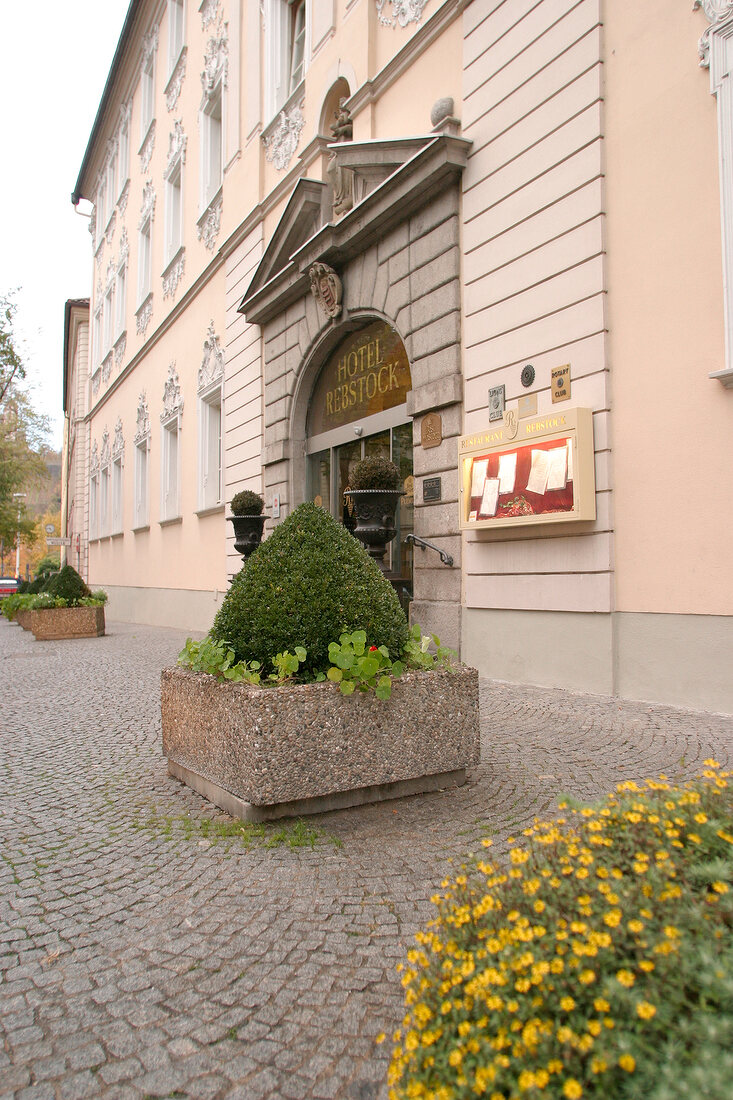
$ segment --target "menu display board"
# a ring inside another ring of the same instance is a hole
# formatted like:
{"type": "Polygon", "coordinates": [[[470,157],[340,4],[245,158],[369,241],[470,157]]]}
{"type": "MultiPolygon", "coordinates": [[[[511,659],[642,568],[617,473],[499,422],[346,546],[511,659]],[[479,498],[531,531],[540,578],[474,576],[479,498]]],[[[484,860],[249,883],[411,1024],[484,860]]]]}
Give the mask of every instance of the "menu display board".
{"type": "Polygon", "coordinates": [[[521,420],[511,428],[506,422],[500,427],[462,438],[459,442],[460,481],[460,524],[462,529],[518,526],[595,519],[595,491],[592,410],[577,408],[521,420]]]}

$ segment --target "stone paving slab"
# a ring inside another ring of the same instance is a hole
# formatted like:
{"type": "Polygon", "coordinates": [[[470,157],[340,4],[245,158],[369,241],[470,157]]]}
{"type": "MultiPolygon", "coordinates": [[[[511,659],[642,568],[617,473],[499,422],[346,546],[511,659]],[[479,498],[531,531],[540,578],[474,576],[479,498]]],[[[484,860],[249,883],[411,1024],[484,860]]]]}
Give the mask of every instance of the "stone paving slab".
{"type": "Polygon", "coordinates": [[[313,849],[214,842],[202,835],[201,822],[225,818],[196,794],[169,777],[160,749],[159,669],[172,663],[186,636],[170,630],[109,623],[105,638],[41,643],[3,619],[0,632],[0,1096],[28,1100],[92,1097],[138,1100],[155,1097],[383,1100],[389,1049],[373,1044],[379,1031],[390,1033],[404,1015],[396,964],[432,910],[428,899],[448,872],[489,830],[500,843],[538,814],[550,813],[560,792],[593,799],[622,779],[696,774],[709,754],[728,764],[733,760],[733,718],[486,681],[482,685],[482,761],[463,788],[322,815],[315,822],[328,836],[313,849]]]}

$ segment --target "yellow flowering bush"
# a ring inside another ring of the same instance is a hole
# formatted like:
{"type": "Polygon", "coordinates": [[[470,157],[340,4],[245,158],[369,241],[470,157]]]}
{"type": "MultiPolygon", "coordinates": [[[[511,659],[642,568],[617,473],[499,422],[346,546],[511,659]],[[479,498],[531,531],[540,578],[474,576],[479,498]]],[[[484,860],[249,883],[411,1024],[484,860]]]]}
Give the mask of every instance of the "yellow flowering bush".
{"type": "Polygon", "coordinates": [[[681,786],[665,780],[623,783],[597,808],[559,804],[564,816],[526,828],[523,840],[510,838],[508,861],[477,859],[434,897],[439,916],[418,936],[403,971],[406,1011],[402,1027],[396,1032],[389,1079],[391,1100],[455,1100],[485,1095],[490,1100],[535,1100],[541,1098],[624,1100],[662,1100],[695,1095],[728,1100],[733,1085],[733,786],[717,761],[708,760],[701,778],[681,786]]]}

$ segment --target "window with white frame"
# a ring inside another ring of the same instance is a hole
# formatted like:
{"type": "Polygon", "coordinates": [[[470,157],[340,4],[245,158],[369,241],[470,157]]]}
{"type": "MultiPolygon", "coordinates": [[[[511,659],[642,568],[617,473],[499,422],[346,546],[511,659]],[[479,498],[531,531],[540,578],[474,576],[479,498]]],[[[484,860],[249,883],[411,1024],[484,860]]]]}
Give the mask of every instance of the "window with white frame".
{"type": "Polygon", "coordinates": [[[96,217],[97,245],[102,239],[108,222],[106,179],[105,175],[101,180],[97,192],[97,197],[95,209],[96,217]]]}
{"type": "Polygon", "coordinates": [[[172,73],[184,45],[184,0],[169,0],[168,7],[168,73],[172,73]]]}
{"type": "Polygon", "coordinates": [[[112,345],[112,339],[114,316],[114,284],[111,284],[107,290],[104,300],[103,317],[103,340],[102,357],[106,356],[112,345]]]}
{"type": "Polygon", "coordinates": [[[220,382],[199,394],[199,509],[203,511],[219,506],[223,501],[222,466],[222,391],[220,382]]]}
{"type": "Polygon", "coordinates": [[[278,111],[304,78],[307,52],[308,6],[307,0],[266,0],[265,27],[265,108],[267,116],[273,116],[278,111]]]}
{"type": "Polygon", "coordinates": [[[201,113],[201,205],[202,211],[207,208],[221,187],[223,172],[223,99],[221,80],[208,96],[201,113]]]}
{"type": "Polygon", "coordinates": [[[110,533],[110,464],[108,463],[102,466],[100,473],[99,528],[99,534],[102,538],[110,533]]]}
{"type": "Polygon", "coordinates": [[[89,504],[89,535],[90,539],[95,539],[99,537],[98,509],[99,485],[99,472],[96,471],[91,474],[90,481],[89,504]]]}
{"type": "Polygon", "coordinates": [[[96,368],[101,361],[102,355],[102,322],[103,306],[100,301],[95,308],[93,320],[92,343],[92,362],[96,368]]]}
{"type": "Polygon", "coordinates": [[[154,116],[154,50],[150,49],[142,65],[140,82],[141,102],[141,141],[146,137],[154,116]]]}
{"type": "Polygon", "coordinates": [[[105,218],[105,224],[108,223],[114,211],[117,197],[117,153],[115,149],[110,158],[107,165],[106,180],[107,208],[105,218]]]}
{"type": "Polygon", "coordinates": [[[180,425],[179,416],[177,415],[162,424],[162,457],[161,480],[161,521],[166,521],[179,517],[180,513],[179,486],[179,474],[180,450],[179,445],[180,425]]]}
{"type": "Polygon", "coordinates": [[[152,231],[151,218],[147,217],[142,223],[139,231],[138,246],[138,304],[141,304],[150,292],[152,285],[152,244],[151,237],[152,231]]]}
{"type": "Polygon", "coordinates": [[[122,191],[129,177],[129,109],[125,113],[120,128],[118,149],[119,147],[119,190],[122,191]]]}
{"type": "Polygon", "coordinates": [[[147,527],[149,523],[149,464],[150,436],[146,434],[144,438],[138,440],[135,445],[135,504],[134,527],[138,529],[147,527]]]}
{"type": "Polygon", "coordinates": [[[120,534],[123,529],[123,456],[119,455],[113,460],[111,470],[111,521],[110,534],[120,534]]]}
{"type": "Polygon", "coordinates": [[[116,273],[115,297],[116,301],[116,314],[114,332],[116,340],[122,335],[126,328],[126,287],[127,265],[125,260],[119,266],[116,273]]]}
{"type": "Polygon", "coordinates": [[[166,179],[166,202],[165,253],[166,263],[171,261],[181,246],[182,242],[182,162],[180,156],[169,170],[166,179]]]}

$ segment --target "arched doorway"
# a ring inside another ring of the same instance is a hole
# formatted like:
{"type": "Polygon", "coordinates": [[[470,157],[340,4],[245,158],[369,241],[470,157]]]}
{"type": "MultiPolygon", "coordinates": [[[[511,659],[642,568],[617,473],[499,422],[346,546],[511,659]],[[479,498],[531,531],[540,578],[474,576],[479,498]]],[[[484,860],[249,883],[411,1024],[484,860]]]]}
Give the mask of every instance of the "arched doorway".
{"type": "Polygon", "coordinates": [[[349,513],[344,491],[348,488],[353,467],[362,457],[378,455],[391,459],[400,469],[404,493],[398,511],[396,536],[390,545],[388,574],[406,611],[413,591],[412,546],[403,540],[414,529],[414,499],[412,423],[406,412],[406,397],[412,386],[410,367],[404,345],[398,333],[384,320],[375,320],[358,330],[350,332],[333,351],[321,370],[312,392],[306,426],[306,497],[329,510],[337,519],[348,524],[349,513]]]}

